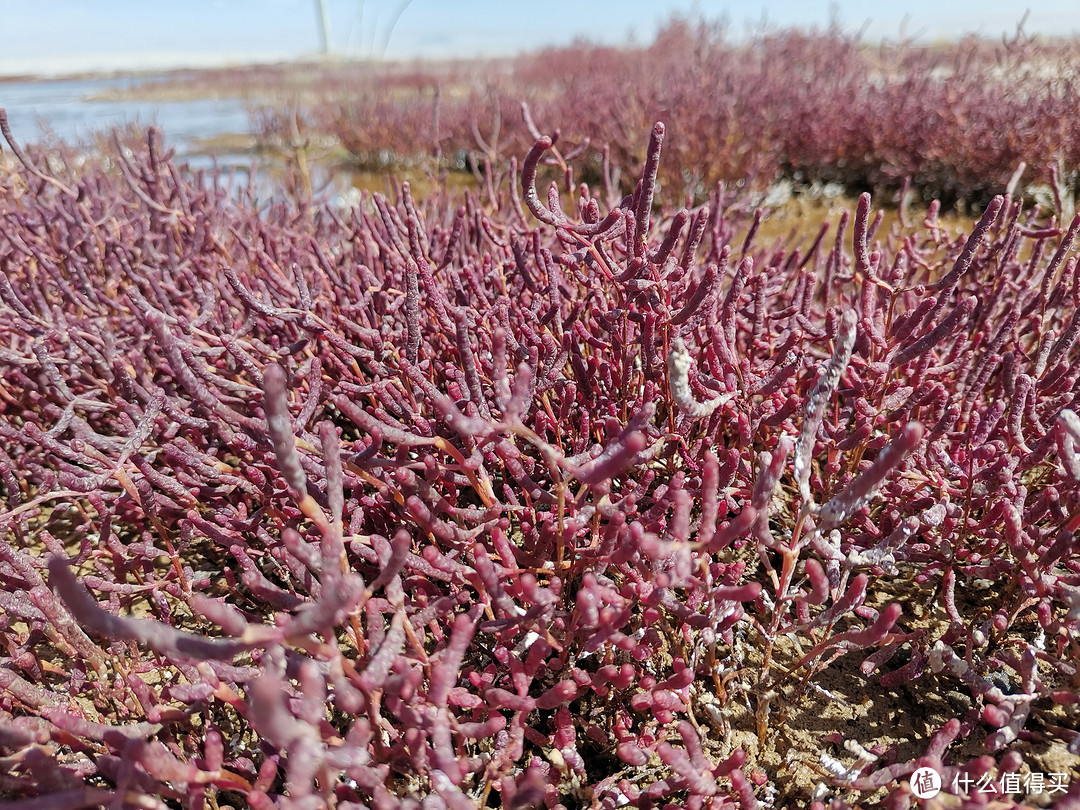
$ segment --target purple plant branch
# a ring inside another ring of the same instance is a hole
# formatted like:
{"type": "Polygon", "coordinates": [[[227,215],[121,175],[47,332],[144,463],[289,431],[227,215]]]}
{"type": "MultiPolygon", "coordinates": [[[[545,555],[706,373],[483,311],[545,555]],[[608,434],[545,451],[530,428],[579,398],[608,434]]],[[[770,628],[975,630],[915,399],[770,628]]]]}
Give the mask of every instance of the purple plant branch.
{"type": "Polygon", "coordinates": [[[54,186],[72,200],[78,199],[79,193],[56,178],[41,172],[34,163],[14,139],[8,120],[6,109],[0,107],[0,131],[17,158],[30,173],[40,180],[54,186]]]}
{"type": "Polygon", "coordinates": [[[653,125],[650,135],[635,212],[634,255],[641,256],[644,252],[646,236],[649,229],[657,175],[665,132],[664,123],[658,122],[653,125]]]}
{"type": "Polygon", "coordinates": [[[53,555],[48,564],[50,582],[73,615],[87,629],[108,640],[133,640],[164,656],[192,660],[229,660],[242,651],[260,647],[281,637],[278,630],[248,626],[245,638],[234,640],[213,639],[178,630],[172,626],[149,620],[122,617],[109,613],[98,606],[84,586],[75,577],[65,559],[53,555]]]}
{"type": "Polygon", "coordinates": [[[647,256],[650,263],[658,265],[664,265],[673,251],[683,228],[692,217],[688,209],[684,208],[676,212],[669,225],[667,233],[659,246],[647,256]]]}
{"type": "Polygon", "coordinates": [[[406,311],[406,358],[410,365],[415,365],[418,361],[421,333],[419,299],[419,270],[415,262],[410,259],[406,264],[405,280],[406,284],[406,295],[405,299],[406,311]]]}
{"type": "Polygon", "coordinates": [[[536,170],[543,153],[554,146],[552,139],[546,135],[537,139],[527,154],[522,166],[521,182],[522,194],[527,207],[536,219],[545,224],[564,229],[571,233],[587,236],[594,236],[609,232],[619,223],[622,213],[618,208],[613,209],[601,222],[593,224],[589,223],[574,224],[569,221],[561,211],[556,212],[544,205],[540,200],[536,186],[536,170]]]}
{"type": "Polygon", "coordinates": [[[853,233],[855,260],[855,272],[859,274],[868,274],[872,272],[869,251],[869,237],[868,232],[871,195],[865,192],[859,196],[853,224],[853,233]]]}
{"type": "Polygon", "coordinates": [[[582,465],[570,467],[568,471],[575,479],[593,486],[619,476],[636,463],[638,456],[648,448],[648,439],[640,426],[627,429],[596,458],[582,465]]]}
{"type": "Polygon", "coordinates": [[[987,206],[981,218],[967,239],[962,250],[949,273],[933,284],[928,285],[928,289],[940,291],[935,309],[940,309],[944,304],[944,295],[955,286],[971,267],[976,254],[986,235],[996,220],[1004,203],[1004,198],[999,194],[993,198],[987,206]]]}
{"type": "Polygon", "coordinates": [[[824,416],[826,406],[833,396],[850,360],[855,343],[857,318],[853,310],[847,310],[842,318],[833,353],[806,401],[806,406],[802,424],[795,448],[794,472],[803,508],[812,502],[810,487],[811,462],[817,434],[824,416]]]}
{"type": "Polygon", "coordinates": [[[670,320],[671,326],[679,326],[687,322],[701,309],[703,304],[709,296],[713,294],[713,288],[720,271],[717,265],[711,263],[706,270],[705,274],[699,282],[693,292],[687,299],[685,304],[670,320]]]}
{"type": "Polygon", "coordinates": [[[266,415],[267,427],[279,468],[295,498],[300,499],[307,497],[307,480],[296,447],[291,418],[288,408],[286,371],[278,364],[269,364],[264,371],[264,411],[266,415]]]}
{"type": "Polygon", "coordinates": [[[964,297],[951,312],[932,330],[926,335],[904,349],[896,353],[890,362],[893,367],[898,367],[924,354],[938,344],[942,339],[956,331],[958,327],[969,319],[977,304],[977,300],[974,295],[964,297]]]}
{"type": "Polygon", "coordinates": [[[823,534],[845,523],[849,517],[864,506],[875,494],[885,481],[902,463],[907,456],[922,442],[923,428],[919,422],[909,422],[889,444],[881,450],[876,459],[845,488],[822,506],[817,531],[823,534]]]}

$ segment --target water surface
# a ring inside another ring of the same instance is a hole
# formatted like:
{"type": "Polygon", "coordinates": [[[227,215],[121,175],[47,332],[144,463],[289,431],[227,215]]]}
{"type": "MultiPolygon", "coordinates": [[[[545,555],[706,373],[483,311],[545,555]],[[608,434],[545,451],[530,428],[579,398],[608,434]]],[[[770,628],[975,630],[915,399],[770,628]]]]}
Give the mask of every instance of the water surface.
{"type": "Polygon", "coordinates": [[[156,124],[163,132],[167,146],[175,147],[180,157],[205,152],[204,142],[250,131],[250,118],[246,101],[234,98],[200,99],[169,101],[110,98],[108,93],[148,82],[146,77],[133,78],[91,78],[0,81],[0,107],[6,108],[13,135],[21,142],[30,143],[51,135],[68,142],[84,141],[99,133],[130,124],[146,127],[156,124]]]}

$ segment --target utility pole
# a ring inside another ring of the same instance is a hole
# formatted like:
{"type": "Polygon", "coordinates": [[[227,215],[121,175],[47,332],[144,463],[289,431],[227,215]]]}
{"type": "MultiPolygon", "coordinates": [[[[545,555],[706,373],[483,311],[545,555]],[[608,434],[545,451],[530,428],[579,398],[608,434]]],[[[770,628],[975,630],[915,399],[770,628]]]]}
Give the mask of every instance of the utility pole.
{"type": "Polygon", "coordinates": [[[322,56],[329,56],[331,53],[331,30],[329,9],[327,0],[316,0],[316,7],[319,26],[319,31],[321,50],[322,56]]]}

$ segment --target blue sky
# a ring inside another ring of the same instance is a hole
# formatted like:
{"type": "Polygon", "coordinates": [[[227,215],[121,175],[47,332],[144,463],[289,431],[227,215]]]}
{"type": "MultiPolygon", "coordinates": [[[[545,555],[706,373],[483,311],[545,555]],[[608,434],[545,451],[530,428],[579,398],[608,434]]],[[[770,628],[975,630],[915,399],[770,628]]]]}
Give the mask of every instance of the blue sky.
{"type": "MultiPolygon", "coordinates": [[[[953,37],[972,31],[995,37],[1014,31],[1025,9],[1011,0],[897,0],[880,6],[860,0],[767,0],[757,3],[734,0],[549,0],[540,3],[496,0],[328,0],[334,49],[351,55],[396,58],[502,55],[584,37],[613,44],[650,41],[660,22],[675,12],[727,19],[735,35],[766,24],[772,27],[825,25],[833,14],[850,31],[864,30],[869,38],[913,36],[929,39],[953,37]]],[[[31,72],[53,74],[90,69],[137,68],[285,59],[317,52],[319,39],[313,0],[0,0],[0,74],[31,72]]],[[[1080,3],[1075,0],[1041,0],[1031,9],[1024,29],[1030,33],[1080,34],[1080,3]]]]}

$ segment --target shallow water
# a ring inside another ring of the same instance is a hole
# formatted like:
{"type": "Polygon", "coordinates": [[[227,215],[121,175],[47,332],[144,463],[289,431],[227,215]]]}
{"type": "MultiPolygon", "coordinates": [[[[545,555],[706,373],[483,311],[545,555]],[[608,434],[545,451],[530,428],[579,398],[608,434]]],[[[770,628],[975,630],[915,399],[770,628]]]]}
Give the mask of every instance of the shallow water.
{"type": "MultiPolygon", "coordinates": [[[[164,133],[166,144],[176,149],[179,157],[209,166],[208,150],[203,142],[250,131],[250,118],[246,103],[240,99],[197,99],[177,101],[155,101],[101,97],[108,92],[148,82],[146,77],[134,78],[85,78],[42,81],[32,80],[0,81],[0,106],[6,109],[13,134],[19,142],[30,143],[52,136],[68,142],[84,141],[114,128],[134,124],[144,127],[156,124],[164,133]]],[[[216,150],[219,157],[227,160],[230,156],[227,152],[216,150]]]]}

